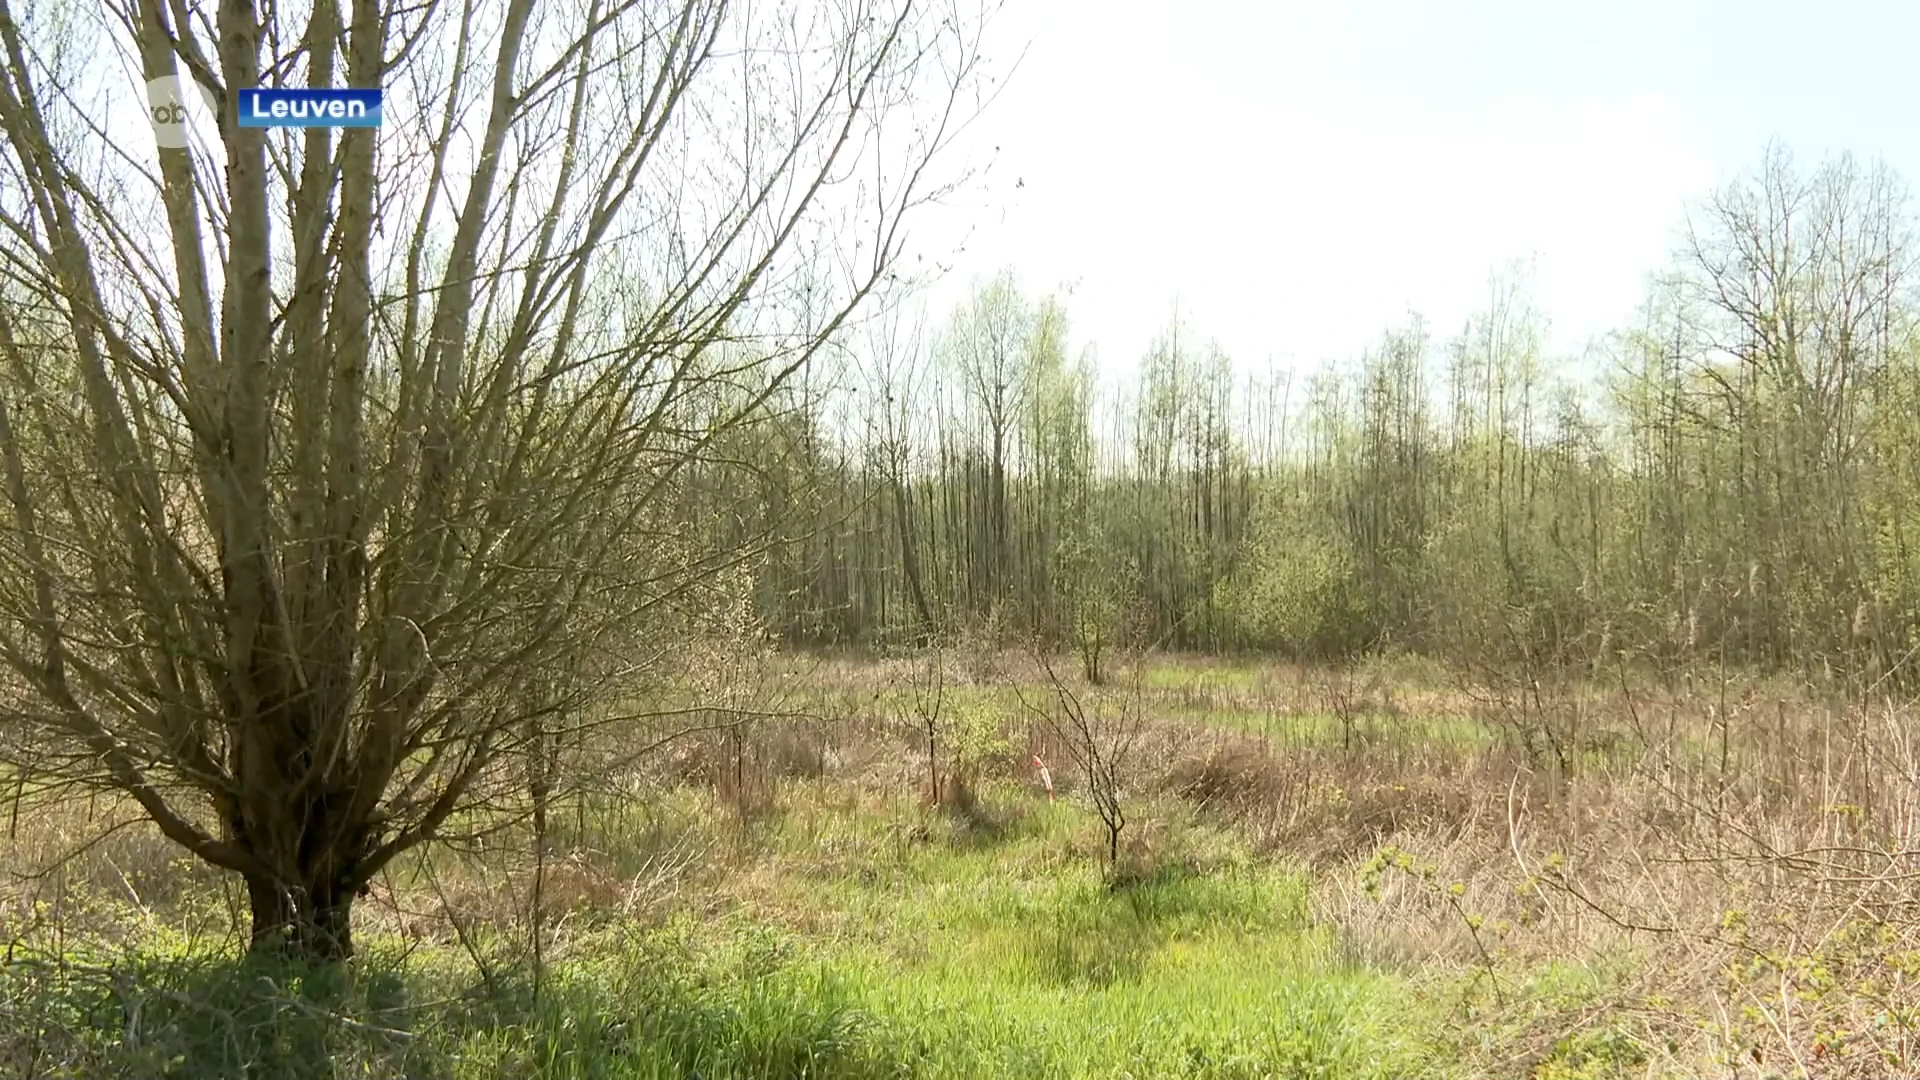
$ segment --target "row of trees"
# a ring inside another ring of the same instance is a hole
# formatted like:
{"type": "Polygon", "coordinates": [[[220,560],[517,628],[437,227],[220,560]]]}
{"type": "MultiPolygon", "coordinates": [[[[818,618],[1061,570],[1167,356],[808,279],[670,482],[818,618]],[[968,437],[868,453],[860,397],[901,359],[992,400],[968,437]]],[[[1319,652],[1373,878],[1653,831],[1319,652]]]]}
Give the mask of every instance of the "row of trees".
{"type": "Polygon", "coordinates": [[[1583,358],[1555,358],[1544,352],[1545,324],[1516,275],[1498,281],[1486,310],[1443,341],[1418,320],[1390,332],[1357,363],[1303,381],[1238,378],[1226,358],[1175,319],[1141,362],[1131,385],[1100,384],[1087,351],[1074,351],[1062,300],[1024,296],[1010,272],[983,283],[936,333],[889,323],[863,343],[839,382],[796,389],[780,442],[762,444],[758,513],[784,521],[789,543],[770,554],[757,577],[762,614],[792,642],[887,644],[969,631],[1030,636],[1092,648],[1121,634],[1191,649],[1272,651],[1321,659],[1392,647],[1459,659],[1499,655],[1570,664],[1629,653],[1848,670],[1873,680],[1910,668],[1920,613],[1914,496],[1920,493],[1920,359],[1907,205],[1895,177],[1842,159],[1805,171],[1780,150],[1693,213],[1673,269],[1655,282],[1640,321],[1583,358]]]}

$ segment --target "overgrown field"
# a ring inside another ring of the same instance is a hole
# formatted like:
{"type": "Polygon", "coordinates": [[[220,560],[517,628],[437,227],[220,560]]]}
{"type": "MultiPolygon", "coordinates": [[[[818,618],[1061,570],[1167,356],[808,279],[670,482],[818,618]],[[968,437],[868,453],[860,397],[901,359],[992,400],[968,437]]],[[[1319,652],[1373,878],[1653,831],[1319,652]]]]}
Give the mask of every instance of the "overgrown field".
{"type": "Polygon", "coordinates": [[[169,847],[119,804],[9,776],[0,886],[0,1076],[91,1077],[1242,1077],[1884,1075],[1912,1070],[1920,939],[1910,926],[1916,715],[1907,707],[1816,688],[1721,677],[1464,677],[1402,662],[1324,671],[1167,658],[1124,663],[1102,688],[1051,677],[1026,657],[851,660],[781,657],[738,675],[767,707],[599,728],[542,818],[489,820],[385,875],[356,908],[360,953],[348,970],[300,970],[243,956],[245,895],[169,847]],[[1125,821],[1111,834],[1098,808],[1108,780],[1125,821]],[[1091,745],[1111,767],[1104,774],[1075,764],[1091,745]],[[1054,801],[1040,787],[1035,754],[1052,770],[1054,801]]]}

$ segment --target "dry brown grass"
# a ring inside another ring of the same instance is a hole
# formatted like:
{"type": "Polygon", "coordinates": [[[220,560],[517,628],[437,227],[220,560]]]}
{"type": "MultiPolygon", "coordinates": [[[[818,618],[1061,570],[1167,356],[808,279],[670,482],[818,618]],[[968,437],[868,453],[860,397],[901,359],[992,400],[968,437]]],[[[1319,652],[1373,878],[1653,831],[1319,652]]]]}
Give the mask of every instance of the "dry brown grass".
{"type": "MultiPolygon", "coordinates": [[[[1626,962],[1601,995],[1544,1017],[1508,1042],[1538,1049],[1595,1020],[1631,1030],[1652,1055],[1682,1069],[1722,1057],[1820,1076],[1910,1070],[1920,951],[1912,895],[1920,710],[1883,701],[1872,705],[1751,681],[1710,685],[1659,692],[1564,688],[1544,697],[1537,723],[1565,722],[1582,737],[1567,764],[1505,736],[1478,745],[1442,742],[1386,753],[1311,747],[1273,754],[1255,738],[1225,738],[1167,771],[1172,789],[1240,827],[1262,847],[1301,859],[1320,869],[1322,907],[1363,958],[1413,970],[1439,959],[1463,968],[1489,967],[1512,994],[1546,963],[1578,967],[1616,957],[1626,962]],[[1368,875],[1369,855],[1401,851],[1410,865],[1368,875]]],[[[1491,732],[1502,733],[1513,717],[1481,713],[1491,732]]]]}

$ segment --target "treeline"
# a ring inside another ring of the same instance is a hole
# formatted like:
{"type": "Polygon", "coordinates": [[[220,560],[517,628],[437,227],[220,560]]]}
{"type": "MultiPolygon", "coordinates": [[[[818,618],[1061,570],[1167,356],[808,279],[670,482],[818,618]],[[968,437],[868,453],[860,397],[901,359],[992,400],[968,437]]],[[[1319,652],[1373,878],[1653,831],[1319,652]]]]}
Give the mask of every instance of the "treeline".
{"type": "Polygon", "coordinates": [[[790,643],[885,645],[963,634],[1044,640],[1094,651],[1122,639],[1184,649],[1331,658],[1393,648],[1453,659],[1504,657],[1570,665],[1630,654],[1904,679],[1920,640],[1920,373],[1910,216],[1898,178],[1843,158],[1804,171],[1777,149],[1754,172],[1691,210],[1672,269],[1654,282],[1640,320],[1579,358],[1547,355],[1543,321],[1517,278],[1497,283],[1486,310],[1447,338],[1412,320],[1358,360],[1308,379],[1241,378],[1221,351],[1175,320],[1124,386],[1099,385],[1090,354],[1074,347],[1064,301],[1025,295],[1010,272],[985,283],[933,333],[885,324],[854,350],[844,375],[789,393],[781,420],[713,457],[714,481],[697,516],[746,536],[772,536],[755,565],[755,601],[766,622],[790,643]]]}

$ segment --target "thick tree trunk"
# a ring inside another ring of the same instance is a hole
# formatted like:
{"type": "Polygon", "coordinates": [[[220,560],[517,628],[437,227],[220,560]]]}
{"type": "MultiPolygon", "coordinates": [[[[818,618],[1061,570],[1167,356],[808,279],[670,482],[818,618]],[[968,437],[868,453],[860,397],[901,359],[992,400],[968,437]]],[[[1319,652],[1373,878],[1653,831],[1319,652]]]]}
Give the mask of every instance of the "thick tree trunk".
{"type": "Polygon", "coordinates": [[[343,961],[352,957],[351,909],[355,894],[353,889],[332,881],[288,888],[269,878],[249,875],[246,880],[249,893],[251,920],[250,948],[256,953],[273,953],[309,961],[327,963],[343,961]]]}

